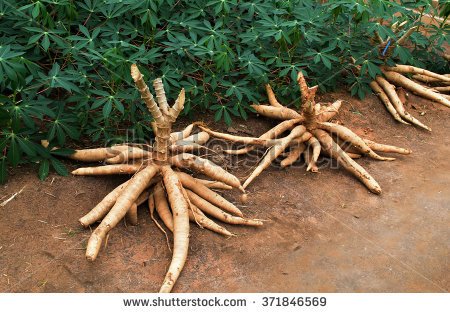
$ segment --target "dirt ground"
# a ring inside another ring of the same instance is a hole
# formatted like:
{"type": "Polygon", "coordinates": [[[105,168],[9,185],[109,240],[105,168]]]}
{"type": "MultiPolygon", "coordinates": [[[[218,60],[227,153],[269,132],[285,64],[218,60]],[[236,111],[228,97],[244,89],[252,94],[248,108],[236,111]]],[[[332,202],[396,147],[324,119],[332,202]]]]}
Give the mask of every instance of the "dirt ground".
{"type": "MultiPolygon", "coordinates": [[[[269,168],[249,186],[250,200],[243,209],[246,215],[271,220],[260,229],[226,226],[239,236],[227,239],[191,224],[191,244],[187,263],[175,287],[174,292],[445,292],[449,290],[450,161],[450,109],[411,95],[409,110],[433,129],[432,133],[394,122],[375,96],[370,96],[363,101],[350,97],[345,91],[322,96],[322,102],[340,98],[346,101],[336,119],[370,139],[411,148],[413,155],[399,156],[393,163],[364,159],[358,160],[382,186],[384,192],[379,196],[369,193],[361,183],[341,169],[322,166],[319,174],[307,173],[300,163],[289,169],[269,168]]],[[[24,191],[0,210],[0,292],[154,292],[158,290],[171,258],[164,236],[151,221],[146,206],[139,209],[139,226],[128,226],[122,223],[112,232],[107,245],[93,264],[84,259],[84,248],[91,231],[84,229],[77,222],[78,218],[88,211],[125,177],[61,177],[53,174],[44,182],[39,182],[34,168],[23,167],[14,171],[7,185],[1,187],[0,199],[5,199],[25,186],[24,191]]],[[[260,134],[274,125],[273,121],[253,116],[247,122],[237,121],[233,127],[243,133],[260,134]]],[[[241,178],[250,172],[252,164],[240,158],[230,163],[230,170],[241,178]]],[[[212,128],[226,130],[225,125],[213,123],[206,119],[212,128]]],[[[65,161],[71,170],[81,165],[75,162],[65,161]]],[[[238,200],[238,193],[227,192],[227,197],[238,200]]]]}

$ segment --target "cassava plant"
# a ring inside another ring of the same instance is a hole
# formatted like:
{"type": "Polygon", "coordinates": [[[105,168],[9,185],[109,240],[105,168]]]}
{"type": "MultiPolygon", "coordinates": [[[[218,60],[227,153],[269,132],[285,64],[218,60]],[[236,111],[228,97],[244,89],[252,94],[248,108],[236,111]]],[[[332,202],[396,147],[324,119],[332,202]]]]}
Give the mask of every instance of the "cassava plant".
{"type": "Polygon", "coordinates": [[[287,151],[287,155],[281,162],[281,166],[285,167],[292,164],[303,155],[307,166],[307,171],[317,172],[318,168],[316,164],[321,152],[337,160],[339,164],[355,176],[373,193],[380,194],[381,188],[374,178],[361,166],[352,159],[361,157],[363,154],[377,160],[390,161],[395,159],[378,155],[375,151],[405,154],[411,154],[410,150],[378,143],[362,138],[346,127],[329,121],[336,115],[343,101],[338,100],[330,105],[323,106],[315,102],[315,96],[318,86],[308,87],[304,75],[300,72],[297,77],[297,81],[300,88],[302,111],[298,112],[284,106],[278,102],[270,85],[266,85],[267,92],[270,105],[252,105],[256,112],[263,116],[284,121],[262,135],[258,138],[234,136],[213,131],[204,126],[198,126],[212,136],[235,142],[250,145],[240,150],[224,150],[230,154],[241,154],[246,153],[258,146],[269,147],[267,153],[243,184],[244,189],[282,153],[287,151]],[[289,132],[287,136],[281,137],[285,132],[289,132]]]}
{"type": "Polygon", "coordinates": [[[190,237],[189,221],[197,223],[200,227],[209,229],[225,236],[232,236],[233,234],[207,217],[206,214],[226,223],[254,226],[262,226],[262,220],[244,218],[242,212],[233,204],[209,188],[221,188],[230,189],[234,187],[244,192],[239,179],[222,168],[207,160],[186,152],[198,149],[208,138],[208,134],[202,133],[190,136],[193,124],[180,132],[172,132],[172,126],[183,108],[185,100],[185,92],[183,88],[173,106],[169,107],[161,79],[156,79],[153,83],[156,95],[155,100],[136,65],[131,65],[131,74],[143,101],[154,119],[154,129],[156,136],[155,145],[148,150],[133,146],[122,145],[105,148],[78,150],[69,157],[82,161],[105,161],[112,164],[95,167],[84,167],[73,171],[73,175],[99,175],[132,174],[131,179],[117,187],[79,221],[85,228],[101,219],[101,222],[93,232],[87,244],[86,253],[87,260],[94,261],[97,257],[101,246],[109,232],[127,215],[131,223],[137,223],[137,206],[147,200],[152,218],[155,208],[167,228],[173,232],[173,256],[160,292],[170,292],[182,270],[187,257],[190,237]],[[216,180],[210,181],[195,178],[174,168],[187,169],[199,172],[216,180]]]}

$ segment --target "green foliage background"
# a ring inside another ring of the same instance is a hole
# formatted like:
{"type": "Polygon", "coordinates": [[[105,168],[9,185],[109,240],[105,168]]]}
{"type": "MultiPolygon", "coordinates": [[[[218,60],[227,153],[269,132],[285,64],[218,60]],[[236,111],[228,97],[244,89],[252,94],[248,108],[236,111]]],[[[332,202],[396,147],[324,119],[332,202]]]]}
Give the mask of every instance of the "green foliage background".
{"type": "MultiPolygon", "coordinates": [[[[408,21],[407,27],[420,23],[420,14],[435,13],[430,1],[327,1],[273,1],[201,0],[197,1],[155,0],[85,0],[81,1],[57,0],[20,1],[0,0],[0,182],[5,182],[8,166],[26,162],[39,162],[39,177],[45,179],[51,166],[60,174],[67,175],[66,167],[54,157],[71,153],[68,149],[49,150],[56,145],[63,147],[67,139],[76,140],[83,136],[98,144],[123,139],[126,130],[131,130],[137,138],[148,139],[151,134],[148,115],[131,83],[129,68],[131,63],[138,63],[148,82],[160,75],[172,100],[183,86],[187,92],[185,114],[206,109],[214,111],[216,119],[230,124],[233,117],[246,118],[252,102],[264,101],[263,84],[270,81],[284,102],[295,105],[298,94],[292,93],[297,72],[301,70],[324,90],[333,88],[343,72],[347,73],[345,80],[353,93],[363,97],[369,90],[366,83],[379,72],[377,54],[369,39],[376,29],[383,37],[397,38],[381,21],[408,21]],[[350,57],[354,57],[363,69],[359,77],[348,71],[350,57]],[[39,139],[47,139],[51,143],[49,148],[40,147],[39,139]],[[419,14],[408,9],[418,9],[419,14]]],[[[440,72],[449,70],[448,64],[437,54],[444,43],[449,41],[449,28],[444,23],[431,29],[427,38],[418,31],[411,36],[411,48],[396,48],[390,63],[399,58],[402,63],[423,66],[440,72]]],[[[448,7],[441,11],[448,16],[448,7]]]]}

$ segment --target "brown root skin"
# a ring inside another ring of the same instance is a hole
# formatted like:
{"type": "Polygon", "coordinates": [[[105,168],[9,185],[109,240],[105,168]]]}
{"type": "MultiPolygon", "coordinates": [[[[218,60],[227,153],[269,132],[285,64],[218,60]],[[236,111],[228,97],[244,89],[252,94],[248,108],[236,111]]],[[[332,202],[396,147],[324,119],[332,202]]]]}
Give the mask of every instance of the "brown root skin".
{"type": "Polygon", "coordinates": [[[201,129],[209,134],[214,137],[230,141],[238,143],[256,145],[265,146],[265,147],[274,145],[275,144],[279,142],[279,140],[273,139],[266,139],[259,137],[260,138],[231,135],[224,133],[217,132],[203,126],[199,126],[201,129]]]}
{"type": "Polygon", "coordinates": [[[206,180],[202,179],[195,178],[195,181],[205,186],[206,187],[213,189],[220,189],[227,190],[231,190],[233,187],[221,182],[215,181],[206,180]]]}
{"type": "Polygon", "coordinates": [[[194,205],[191,203],[189,214],[189,217],[190,221],[196,224],[202,228],[205,228],[212,231],[225,236],[227,237],[231,237],[236,236],[236,235],[232,233],[225,228],[219,225],[210,219],[199,209],[194,205]]]}
{"type": "Polygon", "coordinates": [[[398,86],[400,86],[418,95],[431,100],[435,101],[448,107],[450,107],[450,100],[446,99],[439,94],[435,92],[431,91],[398,73],[389,71],[383,71],[384,75],[388,81],[398,86]]]}
{"type": "Polygon", "coordinates": [[[303,154],[305,161],[306,164],[308,165],[306,171],[310,171],[314,173],[315,173],[319,172],[318,168],[313,161],[313,152],[311,148],[309,146],[308,148],[304,150],[302,154],[303,154]]]}
{"type": "Polygon", "coordinates": [[[187,137],[183,139],[176,142],[176,144],[182,144],[187,142],[194,143],[202,145],[206,143],[209,140],[210,136],[208,133],[203,131],[187,137]]]}
{"type": "MultiPolygon", "coordinates": [[[[286,120],[280,123],[259,137],[259,139],[273,139],[279,136],[286,131],[291,129],[297,124],[299,123],[304,119],[300,118],[298,119],[294,119],[286,120]]],[[[257,147],[252,146],[248,146],[248,147],[242,149],[236,150],[224,150],[224,153],[233,154],[237,155],[240,154],[244,154],[249,152],[255,149],[257,147]]]]}
{"type": "MultiPolygon", "coordinates": [[[[407,121],[415,125],[425,129],[431,132],[431,128],[430,128],[421,122],[405,111],[403,104],[400,99],[399,99],[394,86],[389,83],[386,79],[378,75],[376,78],[377,83],[383,88],[389,99],[401,117],[407,121]]],[[[391,72],[396,75],[401,75],[397,73],[391,72]]]]}
{"type": "Polygon", "coordinates": [[[162,182],[159,182],[155,187],[153,191],[153,196],[155,204],[155,207],[158,214],[166,227],[172,232],[174,231],[174,225],[172,213],[171,213],[168,201],[167,202],[166,196],[162,182]]]}
{"type": "MultiPolygon", "coordinates": [[[[78,220],[83,227],[87,227],[92,224],[102,219],[108,212],[112,208],[116,201],[116,200],[125,188],[129,181],[127,181],[117,187],[106,196],[104,197],[102,201],[97,204],[92,210],[78,220]]],[[[144,202],[145,202],[147,196],[149,192],[149,189],[140,195],[136,202],[138,206],[144,202]]],[[[155,177],[150,180],[149,186],[154,185],[161,177],[155,177]]]]}
{"type": "Polygon", "coordinates": [[[300,114],[293,110],[285,107],[275,107],[267,105],[258,105],[254,104],[250,106],[257,112],[257,113],[266,117],[283,120],[296,119],[301,119],[302,117],[300,114]]]}
{"type": "Polygon", "coordinates": [[[136,147],[127,147],[129,148],[122,151],[118,154],[113,157],[106,159],[106,163],[110,164],[114,164],[125,163],[130,160],[146,158],[150,158],[152,157],[152,153],[136,147]]]}
{"type": "Polygon", "coordinates": [[[196,156],[191,154],[184,153],[174,156],[169,159],[169,163],[179,168],[187,168],[204,174],[216,180],[239,189],[243,192],[245,192],[238,178],[228,172],[222,168],[216,165],[210,161],[196,156]]]}
{"type": "Polygon", "coordinates": [[[442,86],[436,86],[438,87],[433,87],[433,89],[439,92],[445,93],[449,93],[450,91],[450,86],[440,87],[442,86]]]}
{"type": "MultiPolygon", "coordinates": [[[[316,163],[321,152],[337,159],[339,163],[365,184],[368,189],[377,194],[381,193],[381,189],[377,182],[338,145],[326,131],[336,134],[349,144],[353,146],[356,151],[364,153],[377,160],[394,160],[394,158],[379,156],[369,144],[349,129],[337,124],[327,122],[334,117],[342,104],[341,99],[328,106],[323,106],[315,102],[315,96],[318,86],[308,87],[303,74],[299,73],[297,81],[301,92],[302,113],[298,115],[286,110],[282,112],[286,108],[275,105],[268,106],[260,105],[252,105],[262,115],[277,119],[284,119],[297,117],[297,122],[292,124],[282,131],[290,130],[288,137],[280,138],[278,142],[269,142],[274,145],[269,148],[263,158],[243,184],[244,189],[281,154],[287,157],[280,163],[283,168],[298,159],[300,153],[304,155],[307,165],[307,171],[319,171],[316,163]],[[290,152],[285,153],[286,147],[291,147],[290,152]],[[298,128],[301,122],[303,129],[298,128]],[[303,144],[308,141],[308,145],[303,144]]],[[[390,112],[398,121],[407,124],[402,118],[412,121],[422,127],[426,127],[406,112],[393,86],[388,83],[384,78],[380,77],[370,85],[381,96],[390,112]],[[384,91],[378,80],[383,80],[384,84],[392,88],[388,91],[384,91]],[[391,95],[393,91],[395,98],[391,95]]],[[[256,145],[253,137],[252,139],[242,143],[254,145],[237,150],[229,150],[228,153],[239,154],[251,151],[256,145]]],[[[282,133],[276,135],[273,128],[257,139],[278,138],[282,133]]],[[[269,90],[270,104],[275,103],[276,98],[272,90],[269,90]]],[[[236,139],[227,135],[220,138],[227,139],[232,138],[236,143],[236,139]]],[[[352,157],[357,158],[362,155],[353,152],[352,157]]],[[[282,122],[283,126],[290,120],[282,122]]]]}
{"type": "MultiPolygon", "coordinates": [[[[308,87],[303,74],[299,73],[297,81],[301,92],[302,112],[301,114],[277,105],[253,105],[256,111],[261,114],[276,119],[287,119],[258,138],[258,140],[279,138],[283,132],[290,130],[290,135],[271,142],[272,146],[267,150],[265,155],[243,184],[244,189],[273,162],[278,156],[282,155],[286,157],[281,163],[282,168],[291,164],[303,153],[307,166],[307,171],[317,172],[318,168],[316,164],[319,156],[322,152],[336,158],[340,164],[353,174],[374,193],[379,194],[381,189],[377,182],[338,145],[326,131],[337,134],[354,147],[355,151],[351,156],[357,158],[361,156],[358,152],[362,152],[378,160],[394,160],[394,158],[384,157],[376,154],[369,144],[346,127],[327,122],[336,115],[342,104],[341,100],[336,101],[327,107],[314,102],[318,86],[308,87]],[[285,151],[290,146],[290,152],[285,151]],[[278,132],[279,128],[283,131],[278,132]]],[[[407,124],[401,117],[410,115],[405,113],[402,103],[398,100],[395,107],[379,83],[375,80],[372,84],[374,91],[380,94],[391,113],[401,122],[407,124]],[[402,110],[403,116],[396,111],[398,106],[402,110]]],[[[232,154],[241,154],[251,151],[260,142],[256,142],[254,137],[247,141],[236,140],[236,136],[226,135],[221,135],[221,138],[252,145],[238,150],[227,150],[226,152],[232,154]]],[[[276,98],[272,90],[268,90],[271,104],[275,103],[276,98]]],[[[394,88],[393,93],[398,97],[394,88]]]]}
{"type": "Polygon", "coordinates": [[[211,203],[224,210],[232,214],[242,217],[243,213],[233,204],[218,194],[202,184],[198,182],[191,176],[185,173],[181,172],[177,172],[177,174],[184,187],[191,190],[203,198],[207,200],[211,203]]]}
{"type": "Polygon", "coordinates": [[[375,153],[364,141],[364,140],[357,135],[349,129],[341,125],[326,122],[318,123],[318,127],[331,133],[333,133],[340,137],[343,140],[350,143],[361,152],[369,156],[374,159],[378,160],[387,161],[392,161],[396,158],[382,157],[375,153]]]}
{"type": "Polygon", "coordinates": [[[275,107],[283,107],[283,105],[279,103],[270,85],[268,84],[265,85],[267,96],[268,96],[269,104],[275,107]]]}
{"type": "Polygon", "coordinates": [[[304,126],[300,125],[293,128],[291,132],[288,136],[281,139],[281,142],[277,144],[270,148],[268,152],[261,162],[257,166],[251,174],[246,180],[243,185],[243,188],[246,188],[258,175],[262,173],[263,170],[270,166],[273,160],[275,160],[286,148],[293,139],[302,135],[306,130],[304,126]]]}
{"type": "Polygon", "coordinates": [[[281,161],[280,166],[283,168],[292,165],[295,161],[299,159],[301,155],[306,148],[305,144],[301,143],[291,148],[291,149],[286,157],[286,158],[281,161]]]}
{"type": "Polygon", "coordinates": [[[137,208],[138,206],[136,202],[132,204],[132,205],[129,209],[126,214],[126,219],[128,222],[129,223],[134,226],[138,225],[138,221],[137,208]]]}
{"type": "Polygon", "coordinates": [[[169,293],[172,289],[180,274],[187,258],[189,247],[189,205],[183,194],[182,185],[174,171],[168,166],[162,166],[161,171],[165,187],[167,191],[169,201],[173,212],[174,228],[173,234],[174,238],[173,253],[172,260],[162,285],[160,289],[160,293],[169,293]]]}
{"type": "Polygon", "coordinates": [[[176,154],[205,150],[209,150],[208,148],[202,145],[200,145],[196,143],[188,142],[178,141],[176,145],[175,144],[170,146],[169,149],[172,154],[176,154]]]}
{"type": "Polygon", "coordinates": [[[342,104],[342,100],[337,100],[330,105],[325,107],[322,107],[317,115],[317,120],[322,122],[331,120],[338,112],[342,104]]]}
{"type": "Polygon", "coordinates": [[[186,128],[181,131],[177,132],[172,132],[170,135],[170,140],[172,143],[177,141],[182,140],[187,137],[190,136],[195,125],[193,124],[189,124],[186,128]]]}
{"type": "MultiPolygon", "coordinates": [[[[111,158],[119,154],[123,151],[128,149],[129,147],[125,145],[119,145],[115,146],[102,148],[89,149],[77,150],[72,155],[68,156],[68,158],[79,161],[88,162],[93,162],[102,161],[106,159],[111,158]]],[[[48,145],[48,142],[45,144],[48,145]]]]}
{"type": "Polygon", "coordinates": [[[110,230],[115,227],[126,214],[129,209],[137,199],[142,192],[146,189],[151,182],[152,177],[156,175],[159,169],[157,166],[148,166],[134,176],[129,182],[117,199],[114,205],[99,225],[92,234],[88,242],[86,252],[86,258],[91,261],[95,260],[99,252],[102,242],[110,230]]]}
{"type": "Polygon", "coordinates": [[[195,193],[187,189],[188,196],[192,204],[193,204],[205,213],[223,222],[230,224],[240,225],[257,226],[261,226],[263,225],[262,221],[258,220],[247,219],[242,217],[237,217],[223,211],[219,208],[215,206],[195,193]]]}
{"type": "Polygon", "coordinates": [[[404,74],[418,74],[427,76],[442,81],[446,82],[450,82],[450,77],[445,76],[420,68],[408,65],[397,65],[393,67],[388,67],[386,66],[382,67],[383,70],[388,71],[404,74]]]}
{"type": "Polygon", "coordinates": [[[341,165],[355,176],[372,192],[376,194],[381,194],[381,189],[379,185],[367,171],[349,157],[333,140],[325,131],[318,129],[312,132],[321,144],[323,150],[327,152],[330,156],[336,159],[341,165]]]}
{"type": "MultiPolygon", "coordinates": [[[[140,194],[138,198],[135,202],[137,206],[139,206],[148,200],[148,199],[150,195],[150,189],[146,189],[140,194]]],[[[153,185],[153,182],[156,177],[154,177],[149,184],[149,186],[153,185]]],[[[159,177],[158,178],[159,180],[159,177]]]]}
{"type": "Polygon", "coordinates": [[[413,153],[410,149],[402,148],[390,145],[381,144],[367,139],[363,139],[369,147],[374,150],[377,151],[389,153],[396,153],[406,155],[413,153]]]}
{"type": "Polygon", "coordinates": [[[408,94],[406,92],[402,87],[398,87],[396,90],[398,97],[403,104],[403,105],[407,105],[408,103],[408,94]]]}
{"type": "Polygon", "coordinates": [[[395,108],[392,104],[388,97],[381,86],[375,81],[370,82],[370,86],[375,93],[380,99],[385,106],[388,111],[394,118],[396,120],[401,123],[409,125],[409,123],[403,120],[395,108]]]}
{"type": "Polygon", "coordinates": [[[360,154],[348,152],[345,153],[351,158],[354,159],[358,159],[362,157],[362,155],[360,154]]]}
{"type": "Polygon", "coordinates": [[[307,142],[309,139],[313,137],[313,135],[308,131],[307,131],[300,136],[293,139],[289,144],[289,146],[293,146],[297,145],[301,143],[307,142]]]}
{"type": "Polygon", "coordinates": [[[311,155],[310,162],[308,162],[307,171],[318,172],[318,168],[316,164],[320,155],[321,150],[321,146],[319,141],[314,137],[311,137],[308,141],[309,148],[311,149],[311,155]]]}
{"type": "Polygon", "coordinates": [[[144,167],[140,164],[119,164],[117,165],[110,165],[95,167],[91,167],[79,168],[71,172],[74,175],[86,176],[95,175],[102,175],[125,174],[134,174],[140,170],[144,167]]]}
{"type": "Polygon", "coordinates": [[[450,85],[450,82],[440,81],[442,80],[434,78],[424,75],[417,74],[412,76],[413,79],[424,83],[431,84],[435,84],[450,85]]]}

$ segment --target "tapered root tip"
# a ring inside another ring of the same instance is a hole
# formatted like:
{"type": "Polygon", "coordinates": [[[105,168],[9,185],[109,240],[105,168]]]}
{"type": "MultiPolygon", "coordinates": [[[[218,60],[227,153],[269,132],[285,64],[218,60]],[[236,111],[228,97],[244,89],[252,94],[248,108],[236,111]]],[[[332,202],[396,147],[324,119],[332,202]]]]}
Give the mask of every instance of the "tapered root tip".
{"type": "Polygon", "coordinates": [[[240,201],[243,205],[244,204],[248,202],[248,195],[247,193],[243,193],[240,197],[240,201]]]}
{"type": "Polygon", "coordinates": [[[377,186],[372,188],[369,190],[373,193],[378,195],[381,194],[382,190],[381,191],[381,187],[377,186]]]}
{"type": "Polygon", "coordinates": [[[76,175],[80,175],[79,172],[80,174],[79,169],[77,169],[73,171],[72,170],[71,174],[76,175]]]}

